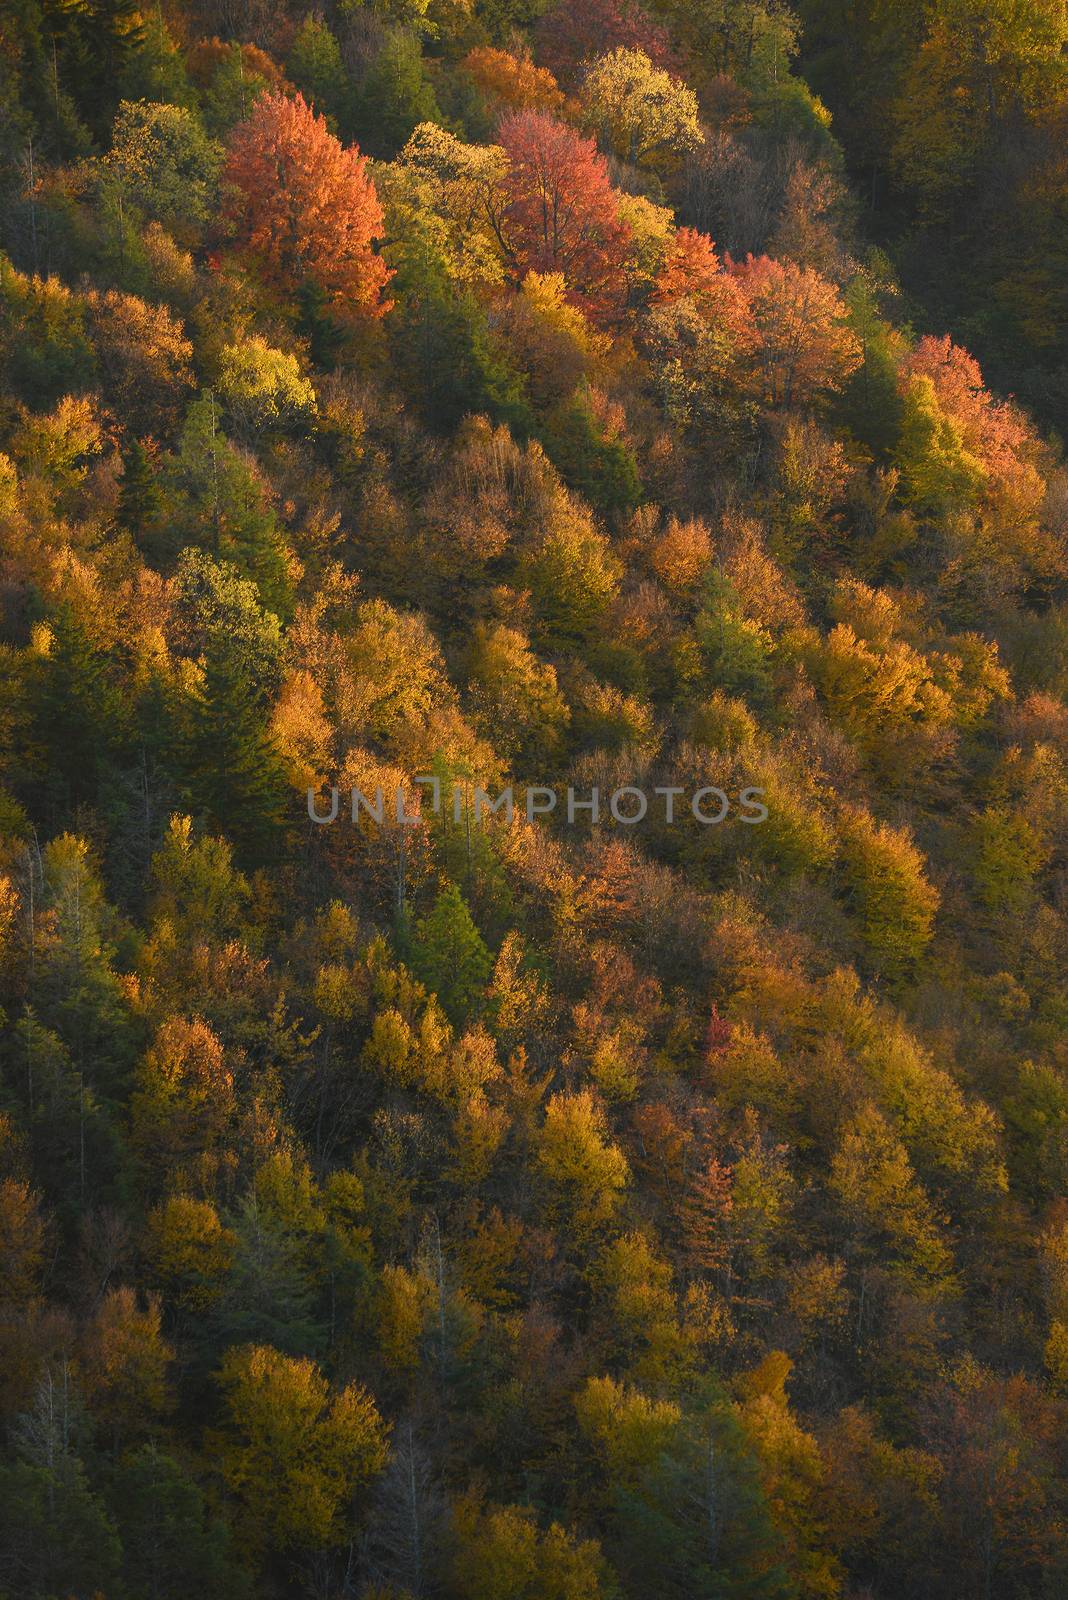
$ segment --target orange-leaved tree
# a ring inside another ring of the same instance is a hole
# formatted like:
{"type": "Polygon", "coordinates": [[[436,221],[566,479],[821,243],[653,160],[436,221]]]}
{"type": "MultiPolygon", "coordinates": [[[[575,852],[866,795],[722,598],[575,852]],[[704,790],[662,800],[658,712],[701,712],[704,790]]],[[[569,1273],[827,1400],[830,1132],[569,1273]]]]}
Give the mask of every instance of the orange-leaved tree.
{"type": "Polygon", "coordinates": [[[277,92],[260,97],[248,119],[235,128],[228,143],[224,180],[224,217],[233,230],[239,250],[257,265],[265,280],[284,293],[292,293],[309,283],[321,293],[329,310],[343,322],[381,316],[390,306],[381,296],[391,273],[372,245],[383,233],[383,217],[375,187],[366,169],[366,160],[355,146],[345,148],[299,94],[294,99],[277,92]]]}
{"type": "Polygon", "coordinates": [[[481,46],[470,51],[462,63],[463,68],[490,103],[518,109],[535,109],[556,112],[564,106],[565,98],[551,72],[545,68],[535,65],[528,54],[516,55],[507,51],[486,46],[481,46]]]}
{"type": "Polygon", "coordinates": [[[756,343],[756,331],[745,292],[737,275],[726,271],[709,236],[692,228],[682,227],[675,232],[650,297],[654,304],[668,304],[682,298],[692,300],[702,315],[723,327],[735,345],[749,349],[756,343]]]}
{"type": "Polygon", "coordinates": [[[900,374],[904,383],[923,377],[931,379],[940,407],[958,428],[966,448],[972,450],[994,477],[1012,482],[1029,477],[1035,495],[1041,496],[1041,484],[1027,458],[1035,455],[1039,444],[1023,413],[1010,401],[997,400],[985,386],[979,363],[965,349],[953,343],[948,336],[927,336],[920,339],[915,349],[905,357],[900,374]]]}
{"type": "Polygon", "coordinates": [[[846,323],[847,309],[835,285],[814,270],[786,261],[750,257],[734,269],[747,295],[757,331],[763,403],[786,408],[809,401],[819,390],[838,390],[862,361],[862,345],[846,323]]]}

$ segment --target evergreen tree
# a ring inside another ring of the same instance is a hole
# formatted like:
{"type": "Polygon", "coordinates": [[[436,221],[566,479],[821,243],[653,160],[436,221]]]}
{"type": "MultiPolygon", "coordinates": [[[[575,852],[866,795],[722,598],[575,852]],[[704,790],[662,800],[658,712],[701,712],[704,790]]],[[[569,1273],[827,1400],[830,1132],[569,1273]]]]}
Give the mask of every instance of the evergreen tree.
{"type": "Polygon", "coordinates": [[[80,620],[67,605],[61,606],[50,624],[51,636],[37,689],[33,735],[43,751],[43,787],[55,805],[63,811],[96,800],[111,758],[122,745],[123,710],[109,656],[92,642],[80,620]]]}
{"type": "Polygon", "coordinates": [[[760,1479],[758,1467],[735,1413],[712,1379],[704,1379],[686,1409],[652,1401],[607,1379],[592,1381],[578,1402],[582,1430],[592,1436],[607,1467],[612,1537],[607,1549],[638,1592],[654,1594],[666,1600],[787,1600],[797,1592],[783,1564],[781,1544],[760,1479]]]}
{"type": "Polygon", "coordinates": [[[282,845],[287,787],[283,765],[269,735],[262,698],[228,641],[211,640],[206,656],[203,684],[192,700],[182,764],[191,807],[231,840],[240,859],[253,863],[277,856],[282,845]]]}
{"type": "Polygon", "coordinates": [[[231,1558],[229,1531],[223,1521],[207,1512],[203,1494],[179,1462],[153,1445],[146,1445],[124,1458],[114,1475],[108,1495],[123,1547],[122,1574],[126,1594],[133,1600],[186,1600],[193,1593],[205,1600],[238,1600],[248,1592],[249,1577],[231,1558]]]}
{"type": "Polygon", "coordinates": [[[83,1465],[76,1457],[64,1454],[52,1468],[21,1463],[0,1467],[0,1583],[5,1593],[27,1600],[49,1600],[58,1595],[87,1595],[108,1592],[117,1580],[122,1549],[113,1523],[89,1487],[83,1465]]]}
{"type": "Polygon", "coordinates": [[[85,121],[101,144],[106,143],[119,93],[119,87],[127,64],[143,45],[145,30],[137,0],[87,0],[77,7],[55,7],[64,36],[63,77],[85,121]]]}
{"type": "Polygon", "coordinates": [[[151,551],[163,503],[163,499],[151,459],[144,445],[139,440],[132,440],[124,451],[118,514],[119,525],[134,535],[143,549],[151,551]]]}
{"type": "Polygon", "coordinates": [[[372,62],[354,99],[352,114],[353,131],[362,148],[377,158],[393,159],[415,129],[421,123],[441,123],[443,118],[431,85],[426,76],[419,40],[414,33],[397,28],[390,33],[372,62]]]}
{"type": "Polygon", "coordinates": [[[332,122],[336,132],[338,125],[344,127],[351,91],[351,85],[343,63],[337,39],[321,19],[313,15],[307,15],[297,30],[286,58],[286,72],[289,79],[303,94],[309,105],[332,122]]]}
{"type": "Polygon", "coordinates": [[[89,1443],[89,1429],[69,1363],[47,1368],[34,1386],[30,1407],[17,1417],[10,1432],[16,1458],[0,1467],[0,1592],[34,1600],[49,1600],[58,1595],[87,1595],[110,1590],[117,1580],[121,1549],[115,1528],[88,1480],[83,1460],[89,1443]]]}
{"type": "Polygon", "coordinates": [[[897,365],[900,354],[900,338],[880,314],[874,290],[868,276],[858,275],[846,290],[844,298],[849,310],[849,325],[862,343],[863,361],[850,378],[835,405],[836,412],[855,437],[885,458],[898,440],[903,408],[897,375],[897,365]]]}
{"type": "Polygon", "coordinates": [[[165,477],[172,513],[168,520],[173,549],[208,544],[217,560],[227,560],[256,584],[263,603],[278,615],[287,615],[292,606],[292,585],[286,548],[273,507],[269,488],[250,455],[237,449],[223,434],[221,410],[212,393],[204,393],[191,404],[185,420],[176,456],[170,461],[165,477]]]}
{"type": "Polygon", "coordinates": [[[547,422],[543,437],[547,452],[567,483],[606,516],[621,515],[634,509],[642,500],[642,487],[634,454],[621,439],[608,437],[597,421],[587,397],[581,394],[554,409],[547,422]]]}
{"type": "Polygon", "coordinates": [[[420,254],[413,251],[396,275],[400,306],[390,328],[396,359],[418,399],[425,418],[433,427],[443,430],[455,427],[467,414],[481,412],[506,423],[520,437],[533,431],[534,419],[525,396],[525,382],[488,326],[485,312],[474,296],[453,286],[439,260],[428,249],[420,254]]]}
{"type": "Polygon", "coordinates": [[[168,30],[160,7],[149,14],[125,59],[120,74],[120,99],[130,102],[141,101],[170,104],[192,110],[196,105],[196,96],[186,71],[182,52],[176,45],[168,30]]]}
{"type": "Polygon", "coordinates": [[[325,1328],[315,1315],[314,1291],[302,1242],[263,1215],[254,1194],[249,1194],[243,1202],[234,1224],[236,1243],[233,1266],[204,1331],[214,1352],[247,1342],[263,1342],[292,1355],[311,1355],[322,1349],[325,1328]]]}
{"type": "Polygon", "coordinates": [[[419,976],[438,997],[446,1012],[455,1023],[463,1020],[477,1005],[492,972],[492,958],[477,929],[458,887],[451,883],[438,894],[432,911],[417,922],[414,946],[414,963],[419,976]]]}

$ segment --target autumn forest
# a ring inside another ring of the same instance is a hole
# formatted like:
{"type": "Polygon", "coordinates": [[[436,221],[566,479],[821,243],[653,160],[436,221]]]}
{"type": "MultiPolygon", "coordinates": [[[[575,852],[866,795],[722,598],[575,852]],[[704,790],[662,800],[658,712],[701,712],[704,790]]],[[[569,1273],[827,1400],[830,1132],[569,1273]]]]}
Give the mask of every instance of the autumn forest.
{"type": "Polygon", "coordinates": [[[0,1600],[1056,1600],[1068,1593],[1068,462],[1068,5],[1041,0],[321,0],[0,0],[0,1600]]]}

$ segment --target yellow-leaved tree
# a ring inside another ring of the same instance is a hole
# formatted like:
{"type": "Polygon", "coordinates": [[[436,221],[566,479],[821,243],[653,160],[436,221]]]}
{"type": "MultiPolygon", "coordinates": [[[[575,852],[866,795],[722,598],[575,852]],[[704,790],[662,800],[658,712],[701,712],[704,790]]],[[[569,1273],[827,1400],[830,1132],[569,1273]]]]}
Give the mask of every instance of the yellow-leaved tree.
{"type": "Polygon", "coordinates": [[[569,1216],[573,1228],[585,1231],[611,1218],[630,1175],[625,1155],[607,1139],[605,1112],[588,1089],[573,1094],[562,1092],[551,1096],[537,1144],[537,1163],[553,1194],[554,1200],[569,1216]]]}
{"type": "Polygon", "coordinates": [[[353,1497],[379,1474],[386,1463],[388,1430],[371,1396],[356,1383],[335,1391],[313,1360],[287,1356],[268,1345],[247,1345],[227,1350],[218,1375],[226,1397],[227,1423],[216,1445],[224,1481],[240,1505],[240,1532],[251,1551],[325,1550],[343,1543],[353,1532],[353,1497]]]}
{"type": "Polygon", "coordinates": [[[675,158],[700,144],[701,134],[697,96],[686,84],[654,64],[641,49],[618,48],[600,57],[588,70],[583,84],[582,101],[587,123],[618,158],[634,163],[675,158]]]}
{"type": "Polygon", "coordinates": [[[843,870],[849,894],[856,904],[867,956],[877,971],[893,981],[907,976],[931,942],[940,896],[926,876],[924,858],[907,834],[887,824],[880,824],[865,811],[851,810],[841,825],[843,870]]]}

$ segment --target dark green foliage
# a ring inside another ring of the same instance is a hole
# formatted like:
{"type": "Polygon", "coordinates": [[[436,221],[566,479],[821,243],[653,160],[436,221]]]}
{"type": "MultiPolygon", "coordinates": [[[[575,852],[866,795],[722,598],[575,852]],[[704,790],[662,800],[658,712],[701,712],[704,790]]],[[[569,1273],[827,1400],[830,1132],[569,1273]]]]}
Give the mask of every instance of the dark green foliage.
{"type": "Polygon", "coordinates": [[[553,410],[547,420],[543,436],[547,451],[565,481],[605,516],[618,516],[632,510],[642,501],[643,493],[637,464],[632,450],[620,439],[606,437],[592,410],[587,396],[580,394],[553,410]]]}
{"type": "Polygon", "coordinates": [[[57,41],[57,68],[84,121],[101,144],[105,142],[119,94],[120,83],[127,66],[143,45],[145,34],[141,13],[133,0],[88,0],[79,7],[48,6],[45,28],[57,41]]]}
{"type": "Polygon", "coordinates": [[[21,1463],[0,1470],[0,1581],[8,1593],[30,1600],[50,1600],[57,1595],[89,1596],[106,1590],[118,1580],[121,1557],[120,1543],[114,1527],[98,1498],[89,1490],[82,1463],[72,1456],[63,1456],[53,1469],[21,1463]]]}
{"type": "MultiPolygon", "coordinates": [[[[0,251],[0,341],[7,382],[14,394],[33,410],[49,408],[65,395],[82,393],[92,387],[96,376],[96,362],[93,348],[86,332],[81,306],[58,285],[26,280],[12,271],[10,259],[0,251]]],[[[44,265],[40,250],[34,263],[32,249],[26,266],[40,270],[44,265]]]]}
{"type": "Polygon", "coordinates": [[[438,429],[452,428],[468,413],[484,412],[508,425],[520,437],[533,430],[533,416],[525,397],[525,384],[488,326],[485,313],[473,296],[451,284],[431,247],[407,253],[394,281],[394,291],[401,297],[398,312],[391,320],[391,340],[397,359],[429,424],[438,429]]]}
{"type": "Polygon", "coordinates": [[[771,640],[765,629],[747,616],[729,579],[719,572],[713,572],[705,582],[706,598],[695,624],[696,635],[704,657],[708,686],[741,695],[757,708],[768,703],[771,691],[770,662],[771,640]]]}
{"type": "Polygon", "coordinates": [[[766,1499],[740,1429],[726,1404],[709,1404],[687,1418],[676,1443],[632,1484],[616,1488],[613,1494],[615,1538],[619,1540],[618,1563],[639,1584],[667,1600],[788,1600],[795,1591],[787,1572],[766,1499]]]}
{"type": "Polygon", "coordinates": [[[208,645],[203,682],[188,708],[188,727],[180,760],[191,808],[234,842],[240,861],[247,863],[277,858],[282,848],[283,826],[286,819],[286,785],[280,761],[269,736],[261,695],[227,640],[214,640],[208,645]]]}
{"type": "Polygon", "coordinates": [[[115,663],[89,639],[83,626],[68,609],[61,609],[53,620],[47,656],[41,661],[35,707],[35,738],[42,750],[43,789],[59,804],[71,807],[95,799],[122,737],[123,706],[115,684],[115,663]]]}
{"type": "Polygon", "coordinates": [[[165,103],[191,109],[196,108],[196,95],[185,69],[182,53],[168,32],[161,8],[147,14],[134,48],[128,52],[120,73],[120,98],[124,100],[165,103]]]}
{"type": "Polygon", "coordinates": [[[147,553],[151,554],[155,542],[163,501],[154,464],[144,446],[135,439],[128,444],[124,453],[118,516],[119,524],[129,531],[147,553]]]}
{"type": "Polygon", "coordinates": [[[331,31],[319,18],[309,15],[304,19],[296,33],[286,58],[286,75],[317,112],[326,116],[337,126],[345,123],[352,90],[351,82],[345,70],[337,40],[331,31]]]}
{"type": "Polygon", "coordinates": [[[122,1578],[131,1600],[185,1600],[191,1591],[209,1600],[237,1600],[248,1591],[248,1579],[233,1558],[227,1525],[207,1512],[202,1491],[173,1457],[148,1444],[124,1458],[115,1472],[108,1497],[122,1544],[122,1578]]]}
{"type": "Polygon", "coordinates": [[[87,1206],[115,1206],[125,1198],[126,1156],[120,1131],[102,1104],[97,1090],[74,1065],[71,1054],[57,1034],[42,1026],[31,1013],[22,1018],[10,1035],[4,1054],[4,1095],[7,1105],[20,1107],[35,1168],[42,1174],[43,1189],[51,1205],[71,1227],[87,1206]]]}
{"type": "Polygon", "coordinates": [[[902,407],[896,374],[896,358],[893,330],[880,315],[871,284],[859,275],[847,288],[845,297],[850,309],[850,324],[863,343],[864,361],[849,381],[838,404],[839,415],[857,439],[884,458],[896,442],[900,428],[902,407]]]}
{"type": "Polygon", "coordinates": [[[263,1343],[296,1355],[316,1354],[322,1347],[325,1330],[316,1317],[315,1296],[307,1274],[307,1258],[299,1240],[262,1215],[254,1197],[247,1198],[236,1221],[237,1243],[233,1267],[213,1314],[208,1332],[213,1356],[231,1346],[246,1343],[263,1343]]]}
{"type": "Polygon", "coordinates": [[[284,549],[267,484],[248,456],[237,449],[223,434],[221,412],[211,392],[200,396],[189,409],[176,454],[169,463],[167,475],[173,494],[172,540],[176,551],[186,544],[207,544],[213,557],[232,563],[257,584],[263,604],[282,615],[291,607],[291,589],[284,549]]]}
{"type": "Polygon", "coordinates": [[[353,98],[349,119],[352,133],[362,148],[375,157],[391,158],[401,148],[415,127],[422,122],[440,122],[442,118],[430,83],[426,75],[419,40],[414,33],[396,28],[389,33],[371,63],[353,98]]]}

